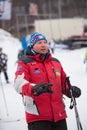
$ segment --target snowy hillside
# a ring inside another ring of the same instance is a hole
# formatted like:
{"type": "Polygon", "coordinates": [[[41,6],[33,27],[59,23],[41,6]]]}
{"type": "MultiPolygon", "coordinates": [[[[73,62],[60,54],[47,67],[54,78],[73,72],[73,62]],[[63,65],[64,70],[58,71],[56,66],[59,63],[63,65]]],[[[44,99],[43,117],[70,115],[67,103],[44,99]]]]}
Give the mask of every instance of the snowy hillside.
{"type": "Polygon", "coordinates": [[[5,31],[5,30],[0,29],[0,47],[4,48],[3,49],[3,53],[4,51],[7,55],[8,53],[8,60],[9,58],[8,65],[8,70],[9,76],[11,73],[10,80],[13,80],[13,75],[12,74],[14,71],[15,63],[17,59],[17,55],[18,51],[21,47],[21,41],[20,43],[19,39],[13,37],[10,33],[5,31]]]}

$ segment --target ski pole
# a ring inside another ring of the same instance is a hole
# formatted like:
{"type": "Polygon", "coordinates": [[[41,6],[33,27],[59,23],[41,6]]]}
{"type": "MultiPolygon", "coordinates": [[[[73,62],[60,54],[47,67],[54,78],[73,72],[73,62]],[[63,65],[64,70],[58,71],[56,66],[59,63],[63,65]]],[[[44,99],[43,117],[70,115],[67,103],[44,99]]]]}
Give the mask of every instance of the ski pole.
{"type": "Polygon", "coordinates": [[[69,77],[66,77],[66,81],[68,84],[70,90],[71,96],[71,101],[70,108],[71,110],[74,106],[75,115],[76,117],[77,129],[79,130],[83,130],[80,119],[78,111],[76,105],[77,105],[75,97],[73,95],[72,88],[70,87],[72,87],[70,83],[69,77]]]}
{"type": "Polygon", "coordinates": [[[0,82],[2,93],[4,101],[6,111],[6,115],[9,116],[9,114],[7,104],[5,95],[2,82],[1,79],[1,74],[0,77],[0,82]]]}

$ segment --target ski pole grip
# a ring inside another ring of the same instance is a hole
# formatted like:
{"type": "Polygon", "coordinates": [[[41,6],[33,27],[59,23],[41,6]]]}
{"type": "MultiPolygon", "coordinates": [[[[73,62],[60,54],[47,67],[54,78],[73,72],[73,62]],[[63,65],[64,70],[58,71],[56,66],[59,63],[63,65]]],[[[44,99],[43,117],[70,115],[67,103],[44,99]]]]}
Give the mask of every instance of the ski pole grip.
{"type": "Polygon", "coordinates": [[[74,108],[72,107],[76,104],[75,97],[74,99],[73,95],[70,82],[69,77],[66,77],[66,81],[68,85],[71,96],[71,98],[70,109],[74,108]]]}
{"type": "Polygon", "coordinates": [[[69,77],[66,77],[66,81],[68,84],[69,89],[71,89],[71,85],[70,82],[69,77]]]}
{"type": "Polygon", "coordinates": [[[72,87],[70,82],[69,77],[66,77],[66,81],[68,85],[71,95],[72,98],[73,96],[72,87]]]}

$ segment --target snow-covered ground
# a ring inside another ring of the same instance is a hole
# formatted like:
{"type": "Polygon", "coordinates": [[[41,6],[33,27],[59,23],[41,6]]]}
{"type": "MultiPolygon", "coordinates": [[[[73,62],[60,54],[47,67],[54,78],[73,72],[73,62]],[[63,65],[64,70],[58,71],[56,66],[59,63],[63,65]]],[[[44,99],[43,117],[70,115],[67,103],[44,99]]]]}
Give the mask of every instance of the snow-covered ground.
{"type": "MultiPolygon", "coordinates": [[[[16,63],[18,50],[21,48],[21,44],[19,40],[15,38],[10,34],[1,29],[0,30],[0,47],[2,47],[4,52],[8,54],[8,59],[9,57],[8,64],[8,73],[10,81],[10,84],[6,84],[5,81],[3,74],[4,73],[1,73],[0,92],[0,130],[27,130],[27,126],[25,118],[25,114],[24,107],[22,101],[22,97],[18,94],[15,91],[13,86],[15,70],[16,70],[16,63]]],[[[85,65],[83,62],[84,58],[84,54],[87,49],[87,48],[84,48],[76,50],[65,50],[60,48],[56,48],[54,53],[53,56],[59,59],[61,62],[65,71],[67,74],[67,76],[70,76],[71,83],[76,86],[80,87],[82,91],[82,96],[81,94],[80,98],[76,99],[78,112],[79,112],[80,119],[83,127],[83,130],[86,130],[87,128],[87,107],[86,103],[87,97],[87,74],[85,71],[85,65]]],[[[67,122],[68,126],[68,130],[77,130],[76,120],[75,115],[74,109],[71,110],[69,107],[70,105],[70,98],[69,100],[66,96],[64,100],[66,106],[67,116],[68,114],[67,122]]]]}

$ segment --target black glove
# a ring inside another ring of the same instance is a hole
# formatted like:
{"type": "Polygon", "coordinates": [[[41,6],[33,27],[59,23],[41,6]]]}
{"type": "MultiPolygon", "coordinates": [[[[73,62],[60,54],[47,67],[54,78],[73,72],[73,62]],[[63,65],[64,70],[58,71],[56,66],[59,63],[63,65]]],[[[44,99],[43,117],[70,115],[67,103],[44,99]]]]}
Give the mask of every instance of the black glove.
{"type": "Polygon", "coordinates": [[[38,84],[34,86],[32,90],[33,94],[33,95],[38,96],[43,93],[52,93],[53,91],[49,88],[53,85],[50,83],[40,83],[42,84],[38,84]]]}
{"type": "MultiPolygon", "coordinates": [[[[81,94],[81,89],[75,86],[72,86],[71,89],[73,97],[78,98],[81,94]]],[[[71,97],[71,93],[69,89],[68,92],[68,96],[71,97]]]]}

